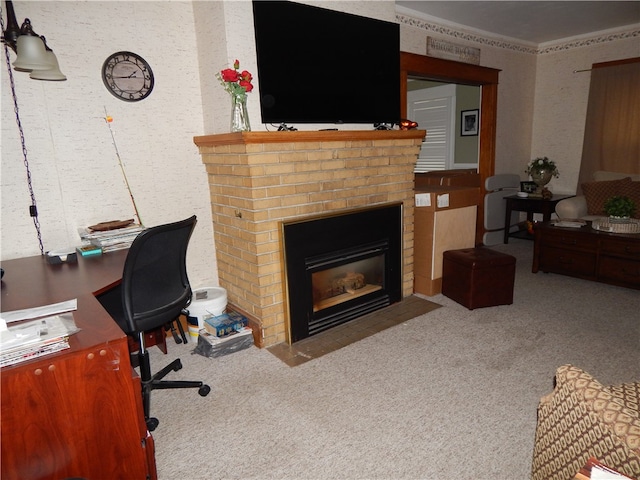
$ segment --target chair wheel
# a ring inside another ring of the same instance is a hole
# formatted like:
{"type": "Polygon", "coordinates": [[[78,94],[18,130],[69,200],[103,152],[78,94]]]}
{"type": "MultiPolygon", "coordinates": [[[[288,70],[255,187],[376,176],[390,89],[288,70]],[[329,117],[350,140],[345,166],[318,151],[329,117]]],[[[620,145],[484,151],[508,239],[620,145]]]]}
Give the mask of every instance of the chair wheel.
{"type": "Polygon", "coordinates": [[[183,366],[180,360],[179,358],[174,366],[173,371],[177,371],[183,368],[183,366]]]}
{"type": "Polygon", "coordinates": [[[210,392],[211,390],[210,386],[206,385],[201,386],[198,391],[199,395],[203,397],[207,396],[210,392]]]}
{"type": "Polygon", "coordinates": [[[155,430],[159,424],[159,422],[157,418],[151,417],[146,420],[147,429],[151,432],[155,430]]]}

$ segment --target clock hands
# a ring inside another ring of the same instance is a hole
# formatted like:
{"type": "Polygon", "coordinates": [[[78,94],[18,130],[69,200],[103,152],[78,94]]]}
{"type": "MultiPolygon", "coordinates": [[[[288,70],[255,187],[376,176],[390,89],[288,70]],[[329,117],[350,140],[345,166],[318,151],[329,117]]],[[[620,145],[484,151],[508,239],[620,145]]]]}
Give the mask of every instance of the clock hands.
{"type": "Polygon", "coordinates": [[[130,74],[131,75],[125,76],[115,76],[112,78],[137,78],[135,74],[137,73],[135,71],[130,74]]]}

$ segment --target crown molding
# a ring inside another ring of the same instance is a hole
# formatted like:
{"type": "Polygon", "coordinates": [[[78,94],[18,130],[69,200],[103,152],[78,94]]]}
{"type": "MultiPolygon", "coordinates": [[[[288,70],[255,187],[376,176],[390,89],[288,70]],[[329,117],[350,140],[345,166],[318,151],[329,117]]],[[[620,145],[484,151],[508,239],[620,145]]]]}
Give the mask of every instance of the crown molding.
{"type": "Polygon", "coordinates": [[[539,44],[537,50],[537,54],[544,54],[599,44],[602,44],[614,41],[640,37],[640,24],[635,24],[624,27],[600,31],[578,36],[566,38],[558,41],[548,42],[539,44]]]}
{"type": "Polygon", "coordinates": [[[485,31],[479,30],[427,16],[419,18],[411,15],[402,14],[403,7],[397,7],[396,20],[400,24],[424,30],[429,33],[435,33],[455,39],[462,40],[492,47],[499,48],[532,55],[541,55],[620,40],[640,37],[640,23],[624,27],[596,32],[574,37],[538,44],[523,41],[509,37],[499,36],[485,31]]]}

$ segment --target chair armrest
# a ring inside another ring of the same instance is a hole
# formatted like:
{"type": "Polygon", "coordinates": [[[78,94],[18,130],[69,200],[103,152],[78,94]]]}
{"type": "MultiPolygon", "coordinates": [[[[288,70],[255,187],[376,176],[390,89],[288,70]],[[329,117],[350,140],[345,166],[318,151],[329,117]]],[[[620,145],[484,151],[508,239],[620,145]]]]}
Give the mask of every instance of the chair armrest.
{"type": "Polygon", "coordinates": [[[564,199],[557,203],[555,211],[559,218],[574,219],[578,219],[587,216],[588,212],[586,198],[583,196],[577,196],[566,199],[564,199]]]}
{"type": "Polygon", "coordinates": [[[586,462],[590,456],[596,457],[604,464],[634,478],[640,477],[640,414],[617,395],[612,394],[611,389],[602,385],[587,373],[571,365],[564,365],[556,371],[556,385],[553,393],[542,398],[538,408],[538,415],[532,469],[532,480],[560,479],[569,472],[577,472],[586,462]]]}

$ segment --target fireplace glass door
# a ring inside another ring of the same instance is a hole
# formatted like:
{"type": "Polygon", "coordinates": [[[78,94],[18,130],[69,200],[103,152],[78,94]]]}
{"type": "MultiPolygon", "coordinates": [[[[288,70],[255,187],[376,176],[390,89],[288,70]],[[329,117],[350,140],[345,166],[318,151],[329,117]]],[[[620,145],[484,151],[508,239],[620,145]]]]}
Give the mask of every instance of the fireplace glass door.
{"type": "MultiPolygon", "coordinates": [[[[333,306],[355,299],[382,289],[384,285],[384,252],[380,253],[380,249],[375,249],[372,257],[352,261],[342,264],[338,255],[338,265],[328,266],[324,263],[314,267],[312,261],[310,268],[314,313],[333,306]]],[[[365,255],[371,254],[367,250],[365,255]]]]}

